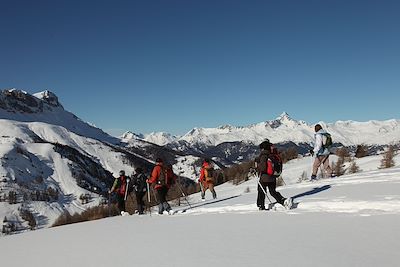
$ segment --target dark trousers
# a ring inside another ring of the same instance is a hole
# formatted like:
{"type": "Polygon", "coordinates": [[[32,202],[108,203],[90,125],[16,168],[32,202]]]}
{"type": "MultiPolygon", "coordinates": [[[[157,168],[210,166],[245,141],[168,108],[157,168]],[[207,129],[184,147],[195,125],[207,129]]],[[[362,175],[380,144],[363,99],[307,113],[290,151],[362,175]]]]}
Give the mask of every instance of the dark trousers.
{"type": "Polygon", "coordinates": [[[141,191],[139,192],[135,191],[136,200],[137,204],[137,207],[139,214],[143,214],[145,205],[143,198],[145,196],[146,192],[141,191]]]}
{"type": "Polygon", "coordinates": [[[260,184],[258,186],[257,207],[265,207],[265,194],[262,189],[263,188],[265,192],[267,192],[266,188],[268,187],[268,190],[272,197],[274,197],[276,201],[282,205],[284,204],[284,198],[280,193],[276,191],[276,180],[272,182],[261,182],[260,180],[260,184]],[[262,187],[261,189],[260,185],[261,183],[262,187]]]}
{"type": "Polygon", "coordinates": [[[116,196],[117,195],[118,208],[120,212],[123,211],[125,211],[125,202],[124,195],[118,194],[117,192],[116,196]]]}
{"type": "Polygon", "coordinates": [[[168,211],[172,209],[171,208],[166,199],[168,191],[168,187],[167,186],[163,186],[157,189],[156,188],[157,194],[157,196],[159,204],[158,203],[159,210],[159,214],[162,214],[164,210],[168,211]]]}
{"type": "Polygon", "coordinates": [[[206,182],[200,182],[202,183],[202,187],[201,196],[203,200],[205,197],[205,193],[208,188],[211,192],[214,200],[215,199],[217,198],[216,193],[214,188],[214,184],[213,182],[209,182],[205,181],[206,182]]]}

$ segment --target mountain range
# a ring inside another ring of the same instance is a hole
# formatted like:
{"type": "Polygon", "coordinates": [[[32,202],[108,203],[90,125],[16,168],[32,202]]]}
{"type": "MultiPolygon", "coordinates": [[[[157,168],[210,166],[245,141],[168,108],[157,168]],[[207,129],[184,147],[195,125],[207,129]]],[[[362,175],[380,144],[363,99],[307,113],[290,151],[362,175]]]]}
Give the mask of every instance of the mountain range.
{"type": "MultiPolygon", "coordinates": [[[[29,210],[36,216],[38,228],[50,226],[59,215],[66,211],[70,213],[80,212],[105,201],[105,194],[119,170],[125,170],[128,175],[132,174],[135,168],[140,166],[149,174],[157,157],[162,157],[173,166],[175,173],[179,174],[184,184],[189,185],[196,180],[202,158],[209,157],[221,168],[253,159],[258,154],[258,144],[267,138],[281,149],[296,148],[299,154],[306,154],[313,139],[313,125],[292,119],[286,112],[275,119],[242,127],[227,125],[214,128],[195,128],[182,136],[176,136],[166,133],[136,134],[131,131],[118,138],[111,136],[100,129],[83,121],[71,112],[65,110],[56,95],[48,90],[32,95],[17,89],[0,90],[0,216],[20,222],[20,229],[26,229],[26,224],[20,214],[21,209],[29,210]],[[86,202],[82,202],[81,195],[90,200],[86,202]]],[[[371,121],[365,122],[343,121],[332,123],[321,123],[332,135],[336,145],[355,146],[359,144],[366,144],[370,146],[381,146],[400,142],[400,121],[393,119],[385,121],[371,121]]]]}
{"type": "MultiPolygon", "coordinates": [[[[246,126],[239,126],[225,125],[215,128],[194,128],[187,133],[181,136],[176,136],[163,132],[147,134],[135,134],[128,132],[123,135],[123,140],[128,143],[137,140],[148,141],[168,148],[172,150],[187,154],[192,154],[209,157],[225,165],[230,165],[253,159],[259,151],[258,146],[260,143],[267,139],[274,143],[280,150],[284,150],[290,147],[295,148],[299,154],[306,154],[313,145],[314,135],[314,124],[310,124],[302,120],[294,120],[288,113],[284,112],[275,119],[259,123],[246,126]]],[[[373,152],[379,151],[384,147],[391,144],[398,144],[400,141],[400,120],[396,119],[389,119],[391,120],[379,121],[373,120],[364,122],[350,121],[338,121],[333,123],[317,122],[332,135],[335,147],[346,146],[353,152],[358,145],[365,145],[373,152]]]]}
{"type": "MultiPolygon", "coordinates": [[[[275,119],[246,126],[239,126],[225,125],[215,128],[194,128],[182,136],[176,136],[163,132],[151,133],[146,135],[140,134],[131,134],[129,137],[127,132],[124,136],[125,140],[132,138],[145,140],[160,145],[166,145],[177,144],[181,142],[185,142],[191,145],[200,144],[208,146],[215,146],[227,142],[245,142],[254,144],[258,144],[267,139],[274,143],[292,142],[296,144],[307,143],[312,143],[314,138],[314,124],[309,124],[302,120],[296,120],[290,117],[288,113],[284,112],[275,119]]],[[[372,120],[367,122],[347,121],[339,121],[332,123],[319,122],[334,138],[335,142],[340,143],[346,146],[352,146],[361,144],[370,145],[386,145],[394,142],[396,143],[400,141],[400,120],[390,119],[391,120],[381,121],[372,120]]]]}

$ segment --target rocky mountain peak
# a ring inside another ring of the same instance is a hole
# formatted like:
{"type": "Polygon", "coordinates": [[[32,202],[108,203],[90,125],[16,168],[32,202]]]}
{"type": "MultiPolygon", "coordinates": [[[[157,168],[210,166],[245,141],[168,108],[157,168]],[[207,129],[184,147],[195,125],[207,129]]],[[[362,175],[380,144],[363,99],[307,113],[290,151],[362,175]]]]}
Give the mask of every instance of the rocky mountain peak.
{"type": "Polygon", "coordinates": [[[44,91],[33,95],[36,97],[39,99],[40,99],[51,106],[56,107],[62,107],[61,103],[59,101],[57,96],[52,92],[48,90],[46,90],[44,91]]]}
{"type": "Polygon", "coordinates": [[[0,108],[8,112],[17,113],[30,114],[37,113],[41,113],[45,110],[53,110],[51,109],[59,107],[63,109],[62,105],[58,102],[58,98],[53,92],[47,91],[33,95],[30,94],[25,91],[13,88],[14,89],[7,89],[0,91],[0,108]]]}

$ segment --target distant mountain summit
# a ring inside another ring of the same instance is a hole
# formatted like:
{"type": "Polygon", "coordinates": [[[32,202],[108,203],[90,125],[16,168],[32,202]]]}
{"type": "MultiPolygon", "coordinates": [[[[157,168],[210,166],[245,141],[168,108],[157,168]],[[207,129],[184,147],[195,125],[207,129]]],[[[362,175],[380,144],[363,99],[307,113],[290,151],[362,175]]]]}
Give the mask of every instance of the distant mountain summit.
{"type": "Polygon", "coordinates": [[[14,89],[0,90],[0,119],[5,119],[24,122],[42,122],[51,124],[61,126],[76,134],[115,144],[119,142],[119,139],[111,136],[99,129],[83,121],[73,114],[65,110],[55,94],[48,90],[32,95],[22,90],[14,89]]]}
{"type": "Polygon", "coordinates": [[[144,139],[144,135],[140,134],[137,134],[130,131],[128,131],[124,133],[120,138],[123,140],[128,140],[126,141],[137,139],[142,140],[144,139]]]}
{"type": "Polygon", "coordinates": [[[41,100],[51,106],[55,107],[59,107],[63,108],[59,101],[58,102],[58,97],[53,93],[47,90],[42,92],[34,94],[35,97],[41,100]]]}
{"type": "Polygon", "coordinates": [[[121,136],[122,141],[128,143],[135,140],[141,140],[162,146],[163,146],[176,140],[177,140],[177,137],[171,134],[163,132],[154,132],[149,134],[143,135],[145,134],[137,134],[130,131],[128,131],[121,136]]]}

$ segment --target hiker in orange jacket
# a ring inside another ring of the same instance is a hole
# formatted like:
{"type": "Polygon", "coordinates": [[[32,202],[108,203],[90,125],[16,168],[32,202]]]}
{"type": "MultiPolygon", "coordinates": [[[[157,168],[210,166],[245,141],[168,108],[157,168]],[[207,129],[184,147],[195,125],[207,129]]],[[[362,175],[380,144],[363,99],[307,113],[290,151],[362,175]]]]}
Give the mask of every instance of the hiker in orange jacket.
{"type": "Polygon", "coordinates": [[[214,188],[215,180],[214,169],[212,161],[208,159],[205,159],[202,166],[200,173],[199,183],[201,186],[201,194],[202,200],[205,200],[205,193],[208,188],[211,192],[214,200],[215,199],[217,198],[216,193],[214,188]]]}
{"type": "Polygon", "coordinates": [[[169,204],[166,199],[167,194],[170,187],[174,179],[174,175],[171,168],[165,167],[162,159],[157,157],[156,161],[156,165],[153,169],[151,176],[147,181],[150,184],[154,184],[154,189],[156,190],[159,210],[158,213],[161,214],[165,211],[170,214],[174,214],[169,204]]]}

